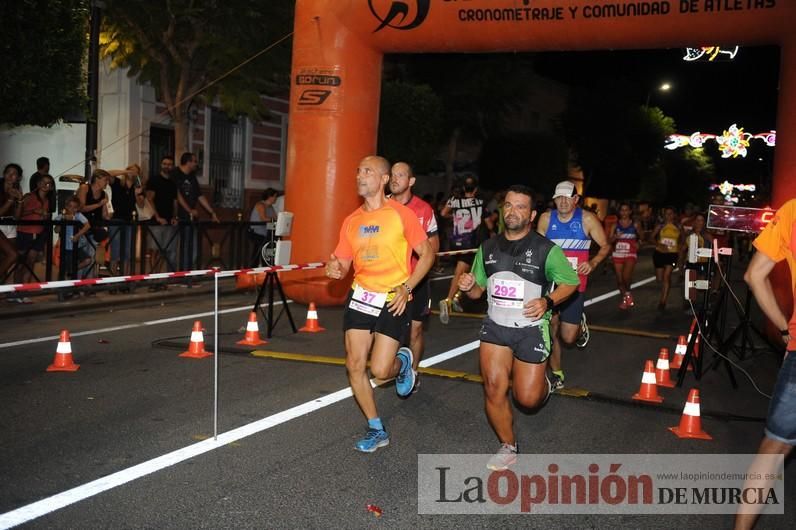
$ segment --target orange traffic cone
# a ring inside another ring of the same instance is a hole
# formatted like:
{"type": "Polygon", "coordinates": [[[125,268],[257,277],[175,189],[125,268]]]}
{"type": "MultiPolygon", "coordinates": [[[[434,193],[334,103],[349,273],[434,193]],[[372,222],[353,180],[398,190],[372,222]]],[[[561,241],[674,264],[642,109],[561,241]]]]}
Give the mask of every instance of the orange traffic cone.
{"type": "Polygon", "coordinates": [[[656,382],[656,378],[652,360],[647,360],[646,362],[641,384],[639,391],[633,395],[632,399],[635,400],[657,403],[663,402],[663,398],[658,395],[656,382]]]}
{"type": "Polygon", "coordinates": [[[250,313],[246,328],[244,339],[237,342],[237,344],[242,345],[256,346],[268,343],[267,341],[261,339],[259,333],[257,318],[256,312],[252,311],[250,313]]]}
{"type": "Polygon", "coordinates": [[[661,348],[659,354],[655,369],[656,385],[671,388],[675,386],[675,383],[670,378],[669,355],[668,348],[661,348]]]}
{"type": "Polygon", "coordinates": [[[687,345],[686,336],[679,336],[677,344],[675,348],[674,356],[670,365],[670,369],[679,369],[681,366],[687,349],[687,345]]]}
{"type": "Polygon", "coordinates": [[[79,370],[79,365],[75,364],[73,361],[70,337],[68,330],[65,329],[61,331],[53,363],[45,370],[48,372],[64,371],[69,372],[73,372],[79,370]]]}
{"type": "Polygon", "coordinates": [[[308,332],[315,333],[325,331],[325,329],[319,325],[316,307],[314,302],[310,302],[308,308],[306,324],[298,331],[304,332],[308,332]]]}
{"type": "Polygon", "coordinates": [[[178,356],[182,357],[195,358],[197,359],[207,357],[212,355],[212,353],[205,351],[204,347],[203,330],[201,322],[197,320],[194,323],[189,345],[189,349],[178,356]]]}
{"type": "Polygon", "coordinates": [[[702,430],[701,423],[699,389],[690,389],[684,408],[679,426],[672,427],[668,428],[680,438],[688,438],[712,440],[711,436],[702,430]]]}

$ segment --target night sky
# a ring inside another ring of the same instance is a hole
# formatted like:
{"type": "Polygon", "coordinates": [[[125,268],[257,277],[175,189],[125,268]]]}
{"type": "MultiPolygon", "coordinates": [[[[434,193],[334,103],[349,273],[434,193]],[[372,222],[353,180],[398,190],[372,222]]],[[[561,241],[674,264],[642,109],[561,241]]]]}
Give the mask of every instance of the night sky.
{"type": "Polygon", "coordinates": [[[751,132],[760,132],[775,128],[779,70],[779,48],[775,46],[741,48],[733,61],[710,61],[684,62],[685,49],[542,53],[536,54],[535,67],[539,73],[563,81],[570,85],[594,86],[607,78],[623,79],[636,88],[639,104],[644,104],[648,92],[651,91],[650,105],[660,107],[665,114],[674,118],[680,133],[688,133],[696,131],[720,133],[734,122],[751,132]],[[672,88],[667,94],[655,90],[665,81],[671,83],[672,88]]]}
{"type": "MultiPolygon", "coordinates": [[[[686,49],[539,53],[535,55],[535,69],[541,74],[561,81],[572,86],[597,86],[606,79],[623,79],[633,86],[639,105],[643,105],[650,93],[650,105],[660,107],[666,115],[674,118],[678,133],[689,134],[697,132],[720,134],[733,123],[753,134],[776,129],[776,118],[779,71],[779,48],[775,46],[741,47],[735,59],[727,61],[701,62],[687,62],[682,60],[686,49]],[[656,90],[664,81],[673,85],[669,92],[663,93],[656,90]]],[[[747,159],[722,159],[714,157],[718,181],[727,180],[738,183],[768,184],[772,173],[774,150],[758,140],[752,140],[747,159]]]]}

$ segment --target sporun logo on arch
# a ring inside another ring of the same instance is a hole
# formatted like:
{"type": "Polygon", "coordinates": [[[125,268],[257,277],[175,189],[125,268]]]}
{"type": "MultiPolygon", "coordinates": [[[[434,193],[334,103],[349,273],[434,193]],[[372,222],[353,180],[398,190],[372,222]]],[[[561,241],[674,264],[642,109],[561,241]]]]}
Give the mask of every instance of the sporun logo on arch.
{"type": "Polygon", "coordinates": [[[431,0],[415,0],[412,2],[393,0],[368,0],[368,5],[372,14],[381,23],[373,32],[377,32],[387,27],[399,30],[411,30],[421,25],[426,18],[430,9],[431,0]],[[413,18],[408,18],[412,14],[413,18]]]}

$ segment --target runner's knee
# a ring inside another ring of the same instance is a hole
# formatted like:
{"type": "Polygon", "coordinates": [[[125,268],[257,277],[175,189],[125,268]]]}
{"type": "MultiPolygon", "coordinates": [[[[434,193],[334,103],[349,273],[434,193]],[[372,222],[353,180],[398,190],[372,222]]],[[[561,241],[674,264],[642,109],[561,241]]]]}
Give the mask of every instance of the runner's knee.
{"type": "Polygon", "coordinates": [[[538,407],[542,404],[547,393],[547,389],[546,385],[533,385],[535,386],[522,388],[513,387],[513,395],[516,402],[523,407],[530,409],[534,409],[538,407]]]}
{"type": "Polygon", "coordinates": [[[356,357],[348,356],[346,359],[346,367],[347,371],[351,374],[360,374],[365,373],[367,366],[367,361],[365,357],[356,357]]]}
{"type": "Polygon", "coordinates": [[[493,400],[497,399],[498,400],[505,399],[508,393],[509,383],[508,378],[503,374],[483,374],[483,385],[485,394],[488,399],[493,400]]]}
{"type": "Polygon", "coordinates": [[[575,343],[578,337],[579,331],[579,327],[561,326],[560,334],[559,335],[561,339],[565,344],[570,345],[575,343]]]}

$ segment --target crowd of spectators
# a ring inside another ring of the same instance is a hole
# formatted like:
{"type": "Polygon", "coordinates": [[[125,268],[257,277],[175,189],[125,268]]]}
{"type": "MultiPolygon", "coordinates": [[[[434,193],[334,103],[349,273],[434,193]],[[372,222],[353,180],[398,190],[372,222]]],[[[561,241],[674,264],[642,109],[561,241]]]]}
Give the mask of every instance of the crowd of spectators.
{"type": "MultiPolygon", "coordinates": [[[[89,180],[78,179],[78,186],[73,195],[61,195],[61,204],[57,206],[56,180],[50,173],[50,160],[43,156],[36,161],[36,170],[27,180],[28,191],[23,189],[23,169],[19,164],[10,163],[5,166],[0,183],[0,283],[23,283],[41,280],[37,264],[43,262],[49,243],[64,278],[92,278],[100,273],[100,264],[105,275],[131,274],[136,258],[146,262],[150,272],[188,270],[198,266],[199,232],[193,223],[205,214],[214,222],[221,222],[214,207],[202,193],[197,179],[198,159],[193,153],[183,153],[177,163],[172,155],[163,156],[159,163],[160,171],[147,178],[137,163],[122,169],[93,169],[89,180]],[[141,232],[135,229],[143,224],[146,234],[143,255],[135,255],[141,232]]],[[[252,222],[274,221],[283,193],[268,187],[252,209],[249,218],[252,222]]],[[[265,227],[257,226],[250,230],[252,242],[261,245],[269,235],[265,227]]],[[[28,297],[10,297],[8,301],[18,303],[32,303],[28,297]]],[[[166,285],[152,285],[151,290],[165,289],[166,285]]]]}

